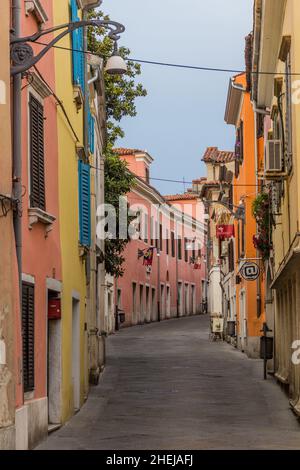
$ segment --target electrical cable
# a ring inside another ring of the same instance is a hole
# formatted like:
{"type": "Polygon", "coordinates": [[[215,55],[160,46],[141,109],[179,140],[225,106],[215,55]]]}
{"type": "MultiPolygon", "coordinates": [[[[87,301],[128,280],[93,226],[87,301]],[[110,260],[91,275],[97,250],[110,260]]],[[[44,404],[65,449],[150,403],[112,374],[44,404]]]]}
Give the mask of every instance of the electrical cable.
{"type": "MultiPolygon", "coordinates": [[[[158,181],[183,184],[193,184],[193,181],[165,179],[164,178],[160,178],[150,177],[149,175],[149,179],[154,181],[158,181]]],[[[233,184],[230,186],[235,187],[261,187],[261,185],[255,184],[233,184]]],[[[89,166],[94,169],[99,171],[103,171],[103,168],[98,167],[91,165],[89,166]]],[[[133,176],[143,179],[146,181],[146,177],[145,176],[141,176],[133,173],[133,176]]],[[[225,185],[230,184],[225,182],[225,185]]],[[[219,183],[221,184],[219,185],[224,184],[224,183],[219,183]]]]}
{"type": "MultiPolygon", "coordinates": [[[[168,67],[188,69],[194,70],[207,71],[239,74],[246,73],[246,70],[216,67],[196,66],[184,64],[180,64],[164,62],[153,61],[131,58],[125,58],[125,60],[145,64],[163,66],[168,67]]],[[[251,74],[256,75],[273,75],[279,76],[281,75],[286,76],[300,76],[300,72],[285,72],[281,73],[277,72],[257,71],[250,71],[251,74]]],[[[78,49],[61,46],[54,45],[53,48],[59,49],[72,52],[76,52],[90,55],[103,58],[100,54],[97,54],[89,51],[85,51],[78,49]]],[[[39,41],[35,41],[35,44],[46,46],[49,45],[39,41]]]]}

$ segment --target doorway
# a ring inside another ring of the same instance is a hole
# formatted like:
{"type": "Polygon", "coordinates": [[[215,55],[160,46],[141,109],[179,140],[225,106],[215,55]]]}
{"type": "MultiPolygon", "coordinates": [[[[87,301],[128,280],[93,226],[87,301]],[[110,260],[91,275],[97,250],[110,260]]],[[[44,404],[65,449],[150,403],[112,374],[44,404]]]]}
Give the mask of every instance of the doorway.
{"type": "Polygon", "coordinates": [[[167,318],[170,318],[171,316],[171,300],[170,287],[171,286],[167,285],[166,290],[166,310],[167,318]]]}
{"type": "Polygon", "coordinates": [[[146,320],[148,324],[151,320],[151,314],[150,297],[150,287],[148,286],[146,286],[146,320]]]}
{"type": "Polygon", "coordinates": [[[245,347],[246,349],[247,332],[247,328],[246,307],[246,294],[244,290],[242,290],[240,294],[240,335],[241,349],[244,353],[245,347]]]}
{"type": "Polygon", "coordinates": [[[48,309],[47,348],[47,386],[48,408],[48,421],[49,425],[57,425],[61,423],[61,345],[61,318],[56,318],[50,313],[51,307],[56,306],[59,308],[60,304],[60,293],[52,290],[48,289],[47,294],[48,300],[47,305],[48,309]]]}
{"type": "Polygon", "coordinates": [[[80,409],[80,304],[79,300],[73,298],[72,301],[72,372],[73,392],[73,396],[74,410],[76,411],[80,409]]]}
{"type": "Polygon", "coordinates": [[[152,287],[152,294],[151,311],[151,317],[152,321],[155,321],[157,317],[156,310],[156,289],[152,287]]]}

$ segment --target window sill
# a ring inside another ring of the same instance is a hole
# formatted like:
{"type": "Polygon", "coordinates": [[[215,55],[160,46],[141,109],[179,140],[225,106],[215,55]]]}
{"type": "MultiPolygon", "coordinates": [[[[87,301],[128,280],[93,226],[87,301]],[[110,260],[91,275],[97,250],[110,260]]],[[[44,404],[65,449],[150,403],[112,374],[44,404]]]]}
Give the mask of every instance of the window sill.
{"type": "Polygon", "coordinates": [[[53,227],[53,224],[57,218],[52,215],[39,208],[29,208],[28,212],[29,220],[29,229],[32,230],[34,224],[41,223],[45,225],[46,232],[46,236],[51,231],[53,227]]]}

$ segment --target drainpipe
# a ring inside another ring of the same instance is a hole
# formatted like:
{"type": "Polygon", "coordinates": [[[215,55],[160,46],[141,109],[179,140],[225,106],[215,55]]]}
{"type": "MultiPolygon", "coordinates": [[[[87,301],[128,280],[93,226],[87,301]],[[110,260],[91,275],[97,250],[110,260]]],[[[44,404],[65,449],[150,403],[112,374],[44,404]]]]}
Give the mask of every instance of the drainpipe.
{"type": "MultiPolygon", "coordinates": [[[[21,315],[22,307],[22,219],[20,215],[22,196],[22,137],[21,133],[22,129],[22,94],[21,90],[22,86],[22,78],[21,74],[16,74],[13,79],[13,194],[14,198],[20,201],[18,209],[14,213],[14,221],[13,219],[17,261],[18,269],[19,291],[20,313],[21,315]]],[[[21,36],[21,0],[13,0],[12,9],[12,15],[13,33],[16,38],[21,36]]]]}
{"type": "Polygon", "coordinates": [[[96,72],[94,76],[89,80],[88,80],[87,84],[88,82],[88,86],[94,83],[98,80],[99,76],[99,69],[96,69],[96,72]]]}

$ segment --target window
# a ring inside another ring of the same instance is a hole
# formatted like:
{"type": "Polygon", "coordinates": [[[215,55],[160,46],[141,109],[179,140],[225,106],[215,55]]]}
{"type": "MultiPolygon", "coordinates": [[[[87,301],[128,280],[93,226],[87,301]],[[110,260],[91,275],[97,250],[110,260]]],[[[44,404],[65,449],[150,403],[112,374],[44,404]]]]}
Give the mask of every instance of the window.
{"type": "Polygon", "coordinates": [[[169,255],[169,230],[166,230],[166,254],[169,255]]]}
{"type": "Polygon", "coordinates": [[[172,257],[175,257],[175,235],[173,231],[171,233],[171,251],[172,257]]]}
{"type": "Polygon", "coordinates": [[[144,215],[144,242],[147,243],[148,243],[148,215],[146,212],[144,215]]]}
{"type": "Polygon", "coordinates": [[[163,227],[161,223],[159,227],[160,233],[159,233],[160,249],[162,252],[163,248],[163,227]]]}
{"type": "Polygon", "coordinates": [[[154,218],[155,217],[151,216],[150,221],[150,232],[151,242],[151,246],[154,246],[154,218]]]}
{"type": "Polygon", "coordinates": [[[38,208],[45,210],[46,207],[45,202],[45,182],[44,159],[44,110],[43,106],[34,96],[30,94],[29,108],[30,114],[30,203],[31,207],[38,208]]]}
{"type": "Polygon", "coordinates": [[[22,328],[23,350],[23,376],[24,392],[34,391],[34,286],[28,284],[22,283],[22,328]]]}
{"type": "Polygon", "coordinates": [[[155,245],[156,249],[159,249],[159,222],[157,221],[155,221],[155,245]]]}
{"type": "MultiPolygon", "coordinates": [[[[73,63],[73,84],[81,86],[82,92],[85,88],[85,75],[84,71],[85,63],[84,54],[79,51],[83,51],[83,28],[80,28],[72,32],[72,47],[73,53],[72,51],[73,63]]],[[[71,21],[73,22],[80,21],[78,14],[77,0],[70,0],[71,12],[71,21]]]]}
{"type": "Polygon", "coordinates": [[[79,222],[80,234],[79,238],[81,245],[90,246],[91,242],[91,216],[90,177],[90,165],[86,164],[79,160],[78,164],[79,182],[79,222]]]}
{"type": "Polygon", "coordinates": [[[182,241],[180,236],[178,236],[177,246],[178,252],[178,259],[181,260],[182,258],[182,241]]]}
{"type": "Polygon", "coordinates": [[[184,254],[185,262],[188,262],[188,242],[187,238],[184,238],[184,254]]]}

